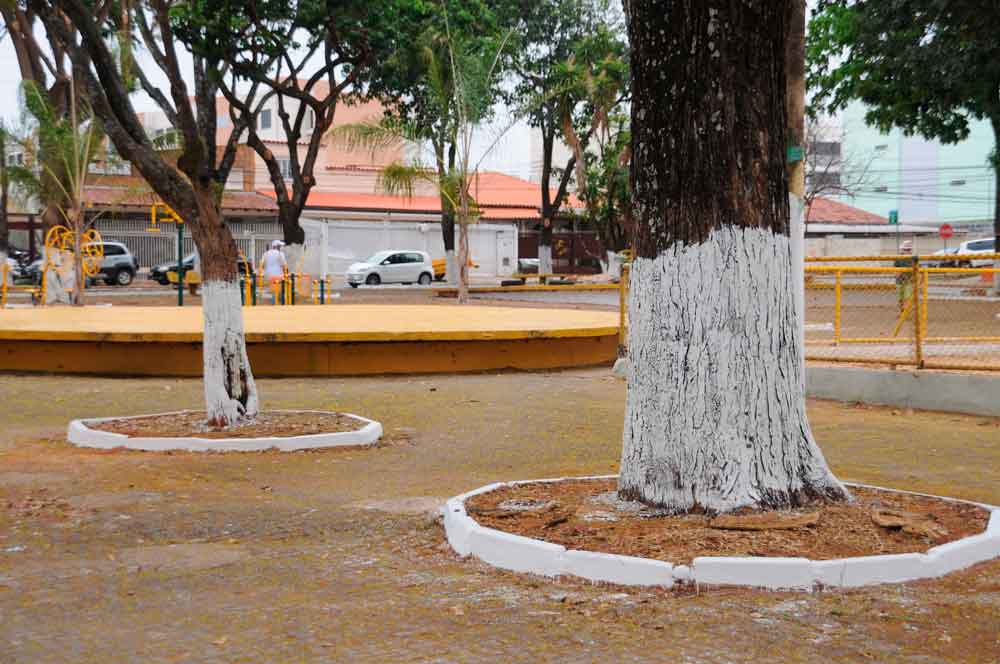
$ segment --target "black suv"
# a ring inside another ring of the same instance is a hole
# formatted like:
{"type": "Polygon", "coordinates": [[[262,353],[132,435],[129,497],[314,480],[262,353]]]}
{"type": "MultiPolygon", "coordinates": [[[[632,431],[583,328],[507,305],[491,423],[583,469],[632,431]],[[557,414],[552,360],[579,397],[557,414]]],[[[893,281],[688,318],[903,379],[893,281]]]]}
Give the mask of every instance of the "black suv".
{"type": "MultiPolygon", "coordinates": [[[[147,278],[156,281],[163,285],[169,285],[168,272],[177,271],[177,260],[165,262],[152,267],[147,278]]],[[[253,277],[254,273],[252,265],[247,265],[242,256],[237,259],[237,267],[239,276],[242,277],[248,274],[253,277]]],[[[194,269],[195,255],[193,252],[183,257],[183,267],[186,272],[194,269]]]]}

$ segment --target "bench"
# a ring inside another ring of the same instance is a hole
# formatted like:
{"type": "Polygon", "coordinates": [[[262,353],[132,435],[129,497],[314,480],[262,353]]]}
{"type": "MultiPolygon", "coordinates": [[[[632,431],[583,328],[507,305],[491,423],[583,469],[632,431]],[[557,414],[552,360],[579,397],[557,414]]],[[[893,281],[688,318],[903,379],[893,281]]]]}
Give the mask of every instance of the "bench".
{"type": "MultiPolygon", "coordinates": [[[[520,285],[525,285],[529,279],[537,279],[542,286],[550,283],[554,285],[559,284],[567,285],[576,283],[575,275],[565,274],[543,273],[516,273],[509,276],[511,280],[517,280],[520,285]]],[[[518,285],[516,284],[501,284],[504,285],[518,285]]]]}

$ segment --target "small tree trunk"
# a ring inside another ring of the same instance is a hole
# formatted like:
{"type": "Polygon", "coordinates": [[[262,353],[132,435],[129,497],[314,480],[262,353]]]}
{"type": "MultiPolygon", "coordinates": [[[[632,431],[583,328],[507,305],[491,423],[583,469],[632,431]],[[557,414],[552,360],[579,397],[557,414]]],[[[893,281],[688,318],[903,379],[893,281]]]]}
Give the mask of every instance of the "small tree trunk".
{"type": "Polygon", "coordinates": [[[86,281],[86,275],[84,270],[82,237],[83,233],[82,211],[75,209],[70,209],[68,216],[70,225],[73,230],[74,244],[73,264],[74,268],[74,292],[72,298],[72,302],[74,306],[83,306],[84,300],[84,292],[86,281]]]}
{"type": "Polygon", "coordinates": [[[699,0],[633,0],[627,4],[632,53],[633,188],[637,254],[632,267],[629,307],[629,375],[619,495],[679,511],[725,512],[745,507],[774,508],[801,505],[812,499],[847,499],[847,491],[832,475],[811,433],[806,414],[791,267],[788,191],[785,175],[785,4],[763,0],[708,5],[699,0]]]}
{"type": "Polygon", "coordinates": [[[283,240],[285,244],[284,251],[290,272],[297,272],[302,269],[305,253],[305,232],[300,223],[300,216],[297,206],[290,201],[279,206],[279,218],[282,228],[283,240]]]}
{"type": "Polygon", "coordinates": [[[539,274],[553,274],[552,254],[553,232],[552,224],[553,222],[551,218],[544,218],[539,237],[538,249],[539,269],[539,274]]]}
{"type": "Polygon", "coordinates": [[[467,205],[463,205],[459,226],[458,273],[459,277],[458,282],[458,295],[457,299],[459,304],[466,304],[469,300],[469,254],[468,231],[468,212],[467,205]]]}
{"type": "Polygon", "coordinates": [[[243,420],[253,418],[259,410],[258,396],[246,350],[240,290],[237,272],[237,248],[231,234],[222,222],[211,190],[196,190],[199,218],[192,228],[202,267],[202,280],[204,388],[208,422],[213,426],[231,426],[243,420]]]}
{"type": "MultiPolygon", "coordinates": [[[[447,283],[454,284],[458,282],[458,264],[455,257],[455,214],[452,212],[442,212],[441,218],[442,238],[445,251],[446,265],[446,274],[445,278],[447,283]]],[[[442,197],[442,206],[447,206],[446,200],[442,197]]]]}

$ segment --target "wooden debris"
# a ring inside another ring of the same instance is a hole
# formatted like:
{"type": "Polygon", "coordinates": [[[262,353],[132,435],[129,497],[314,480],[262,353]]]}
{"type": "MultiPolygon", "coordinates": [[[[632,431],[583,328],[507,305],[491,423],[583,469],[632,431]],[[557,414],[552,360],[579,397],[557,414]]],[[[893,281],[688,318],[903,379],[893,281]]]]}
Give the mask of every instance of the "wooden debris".
{"type": "Polygon", "coordinates": [[[886,508],[874,507],[871,513],[872,521],[879,526],[891,530],[900,530],[905,533],[935,539],[943,537],[948,533],[947,529],[937,523],[932,518],[908,512],[886,508]]]}
{"type": "Polygon", "coordinates": [[[784,530],[813,526],[819,522],[820,511],[805,514],[770,512],[759,514],[733,515],[720,515],[710,521],[709,526],[714,529],[747,531],[784,530]]]}

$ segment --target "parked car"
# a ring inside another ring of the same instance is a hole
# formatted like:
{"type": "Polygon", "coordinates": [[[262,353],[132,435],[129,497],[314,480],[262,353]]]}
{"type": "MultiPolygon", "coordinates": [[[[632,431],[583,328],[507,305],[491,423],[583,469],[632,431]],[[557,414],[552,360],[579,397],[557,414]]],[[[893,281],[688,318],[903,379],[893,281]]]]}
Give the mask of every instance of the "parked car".
{"type": "MultiPolygon", "coordinates": [[[[177,260],[156,264],[150,270],[148,279],[156,281],[162,285],[169,285],[168,272],[175,272],[177,269],[177,260]]],[[[244,257],[240,256],[237,260],[237,265],[238,273],[241,277],[248,274],[253,278],[254,272],[252,264],[248,264],[244,257]]],[[[194,269],[195,261],[195,254],[193,252],[183,257],[183,265],[185,272],[189,271],[194,269]]]]}
{"type": "MultiPolygon", "coordinates": [[[[102,279],[106,284],[124,286],[131,284],[138,270],[138,261],[125,245],[119,242],[102,241],[104,257],[100,266],[100,270],[94,279],[102,279]]],[[[40,258],[33,262],[26,268],[25,273],[35,285],[41,283],[44,259],[40,258]]]]}
{"type": "Polygon", "coordinates": [[[406,250],[389,250],[378,252],[364,261],[352,264],[345,274],[348,285],[355,288],[362,284],[375,285],[386,283],[401,283],[405,284],[416,283],[423,285],[430,285],[434,276],[432,262],[427,252],[406,250]]]}
{"type": "Polygon", "coordinates": [[[540,262],[538,258],[519,258],[517,262],[517,272],[520,274],[537,274],[539,270],[539,266],[540,262]]]}
{"type": "Polygon", "coordinates": [[[928,262],[939,267],[956,267],[956,263],[954,259],[948,258],[958,253],[958,248],[950,248],[948,249],[942,249],[934,252],[928,262]]]}
{"type": "MultiPolygon", "coordinates": [[[[956,253],[959,254],[990,254],[995,253],[995,238],[984,238],[964,242],[960,245],[956,253]]],[[[987,267],[992,264],[993,260],[974,260],[964,259],[959,262],[959,267],[987,267]]]]}

